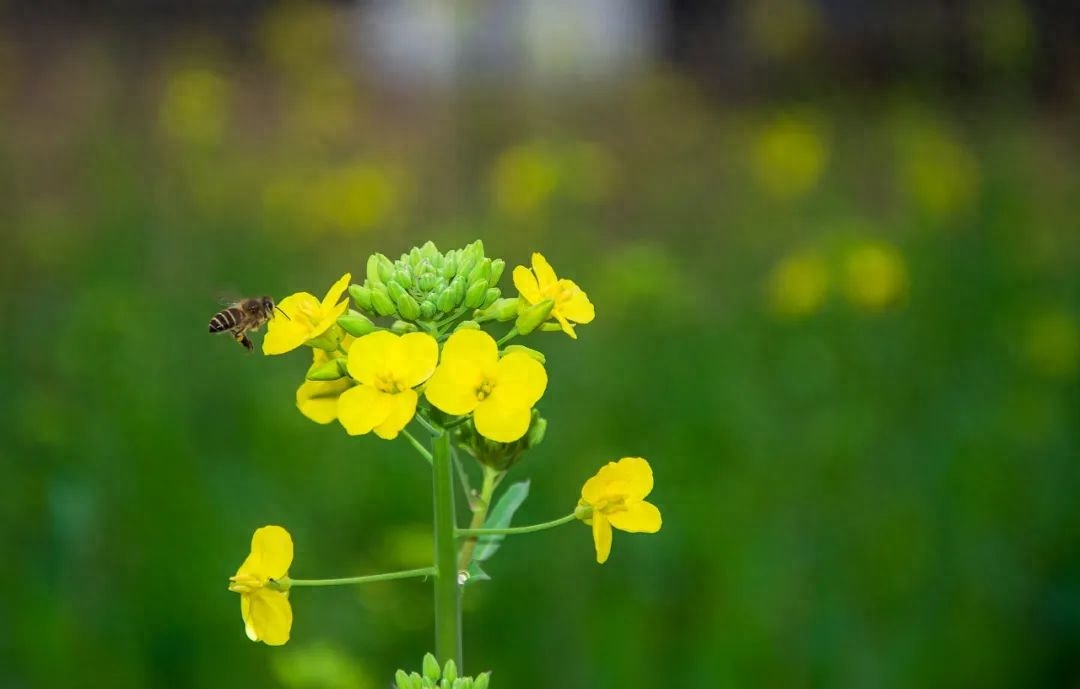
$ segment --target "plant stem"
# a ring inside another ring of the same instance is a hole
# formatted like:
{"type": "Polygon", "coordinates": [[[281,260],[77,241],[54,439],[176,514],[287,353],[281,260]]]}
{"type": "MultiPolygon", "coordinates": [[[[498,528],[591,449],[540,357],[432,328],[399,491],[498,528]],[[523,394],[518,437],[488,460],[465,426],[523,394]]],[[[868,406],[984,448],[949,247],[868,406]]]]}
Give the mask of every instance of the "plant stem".
{"type": "Polygon", "coordinates": [[[431,464],[433,460],[432,454],[414,437],[406,430],[402,429],[401,433],[417,451],[424,458],[431,464]]]}
{"type": "Polygon", "coordinates": [[[435,563],[437,571],[434,582],[436,641],[436,657],[441,665],[450,659],[454,660],[458,668],[462,668],[460,589],[456,564],[455,523],[453,474],[449,434],[444,432],[433,440],[433,484],[435,563]]]}
{"type": "MultiPolygon", "coordinates": [[[[496,485],[502,473],[484,464],[483,469],[483,481],[477,507],[474,511],[469,529],[476,529],[482,527],[486,519],[496,485]]],[[[458,570],[467,570],[472,559],[473,553],[477,545],[478,539],[475,535],[468,538],[462,545],[458,563],[458,570]]]]}
{"type": "Polygon", "coordinates": [[[515,337],[519,334],[515,326],[502,337],[497,341],[497,346],[501,347],[504,344],[515,337]]]}
{"type": "Polygon", "coordinates": [[[460,537],[465,536],[469,537],[491,535],[509,535],[529,533],[540,531],[556,527],[570,522],[577,518],[576,513],[571,513],[563,517],[550,521],[537,524],[518,527],[496,528],[473,528],[457,529],[456,534],[460,537]]]}
{"type": "Polygon", "coordinates": [[[297,579],[285,578],[275,581],[284,588],[299,587],[312,587],[362,584],[399,579],[434,576],[437,572],[433,566],[415,569],[364,576],[326,579],[297,579]]]}

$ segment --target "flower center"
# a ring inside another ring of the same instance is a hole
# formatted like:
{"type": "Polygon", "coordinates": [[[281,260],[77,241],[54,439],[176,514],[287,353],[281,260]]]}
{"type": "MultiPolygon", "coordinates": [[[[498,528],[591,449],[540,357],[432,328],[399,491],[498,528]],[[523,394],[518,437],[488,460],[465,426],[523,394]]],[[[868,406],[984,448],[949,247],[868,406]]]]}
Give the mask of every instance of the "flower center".
{"type": "Polygon", "coordinates": [[[384,374],[377,377],[375,387],[381,391],[390,394],[397,394],[403,392],[406,386],[401,383],[391,374],[384,374]]]}
{"type": "Polygon", "coordinates": [[[602,499],[594,506],[595,510],[604,514],[611,514],[628,510],[626,503],[626,496],[610,496],[602,499]]]}
{"type": "Polygon", "coordinates": [[[484,378],[475,390],[475,395],[479,401],[483,401],[490,395],[494,388],[494,382],[488,378],[484,378]]]}
{"type": "Polygon", "coordinates": [[[229,590],[234,592],[243,593],[249,593],[259,588],[263,587],[264,583],[255,576],[246,574],[239,574],[230,578],[229,590]]]}

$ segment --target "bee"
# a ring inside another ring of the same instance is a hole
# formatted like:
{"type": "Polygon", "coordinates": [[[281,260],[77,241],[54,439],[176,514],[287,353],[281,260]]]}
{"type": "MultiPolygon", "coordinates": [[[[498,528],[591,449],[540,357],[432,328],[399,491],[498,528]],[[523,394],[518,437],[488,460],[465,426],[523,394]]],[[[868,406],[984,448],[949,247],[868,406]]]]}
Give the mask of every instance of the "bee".
{"type": "Polygon", "coordinates": [[[287,316],[280,308],[276,306],[273,299],[267,296],[244,299],[234,303],[217,313],[209,320],[209,333],[218,333],[229,331],[235,340],[242,345],[249,351],[253,350],[254,345],[247,335],[248,331],[256,331],[273,317],[276,310],[287,316]]]}

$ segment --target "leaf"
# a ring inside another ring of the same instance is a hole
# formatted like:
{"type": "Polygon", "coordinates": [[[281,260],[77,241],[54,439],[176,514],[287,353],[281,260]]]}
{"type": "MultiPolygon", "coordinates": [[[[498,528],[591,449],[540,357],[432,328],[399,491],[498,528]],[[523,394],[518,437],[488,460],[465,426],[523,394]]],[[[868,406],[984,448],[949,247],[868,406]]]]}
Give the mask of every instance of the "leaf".
{"type": "MultiPolygon", "coordinates": [[[[514,514],[528,496],[529,490],[529,480],[511,484],[502,494],[489,514],[483,528],[507,528],[510,524],[514,514]]],[[[495,554],[505,536],[501,535],[487,535],[478,537],[473,559],[477,561],[485,561],[495,554]]]]}
{"type": "Polygon", "coordinates": [[[468,576],[465,582],[466,585],[476,582],[489,581],[491,578],[481,567],[479,563],[474,559],[469,565],[467,572],[468,576]]]}

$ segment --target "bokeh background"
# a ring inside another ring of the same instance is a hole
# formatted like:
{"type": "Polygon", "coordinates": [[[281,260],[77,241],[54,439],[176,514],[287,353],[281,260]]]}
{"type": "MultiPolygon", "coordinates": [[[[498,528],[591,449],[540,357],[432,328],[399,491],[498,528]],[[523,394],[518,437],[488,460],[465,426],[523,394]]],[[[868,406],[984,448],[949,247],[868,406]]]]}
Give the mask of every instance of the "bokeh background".
{"type": "Polygon", "coordinates": [[[430,238],[446,249],[478,238],[513,267],[538,249],[589,292],[599,315],[575,343],[556,333],[532,338],[549,356],[548,439],[510,477],[533,480],[520,523],[564,515],[599,464],[632,453],[651,459],[666,525],[658,536],[616,535],[612,560],[597,567],[588,530],[579,525],[510,540],[467,596],[465,664],[508,687],[1080,687],[1080,292],[1080,11],[1067,2],[782,0],[727,2],[590,0],[336,3],[7,1],[0,9],[0,305],[5,316],[0,359],[0,687],[19,689],[75,686],[336,689],[386,688],[396,667],[415,667],[432,642],[430,586],[413,581],[295,593],[293,641],[277,650],[247,641],[228,579],[245,555],[254,527],[286,524],[297,542],[295,577],[356,575],[429,563],[430,476],[408,447],[309,423],[292,404],[307,356],[261,357],[205,333],[208,319],[227,296],[323,291],[346,270],[359,276],[370,251],[395,255],[430,238]]]}

